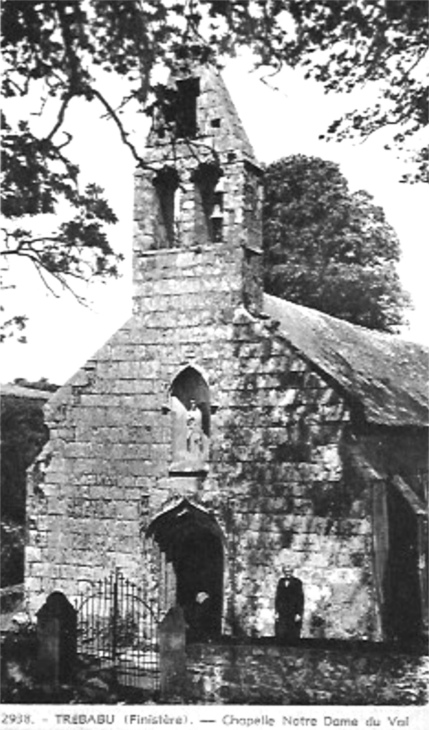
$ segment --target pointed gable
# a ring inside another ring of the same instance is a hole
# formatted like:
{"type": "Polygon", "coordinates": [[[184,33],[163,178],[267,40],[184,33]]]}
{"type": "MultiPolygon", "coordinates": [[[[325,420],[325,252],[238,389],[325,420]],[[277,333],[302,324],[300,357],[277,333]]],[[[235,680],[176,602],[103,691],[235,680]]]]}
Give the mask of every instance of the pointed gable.
{"type": "Polygon", "coordinates": [[[172,73],[160,101],[159,105],[147,143],[148,148],[163,148],[167,145],[185,140],[187,145],[195,146],[199,156],[204,157],[217,154],[222,162],[227,161],[227,155],[233,154],[241,159],[258,166],[253,149],[219,71],[214,65],[208,63],[195,66],[191,70],[172,73]]]}

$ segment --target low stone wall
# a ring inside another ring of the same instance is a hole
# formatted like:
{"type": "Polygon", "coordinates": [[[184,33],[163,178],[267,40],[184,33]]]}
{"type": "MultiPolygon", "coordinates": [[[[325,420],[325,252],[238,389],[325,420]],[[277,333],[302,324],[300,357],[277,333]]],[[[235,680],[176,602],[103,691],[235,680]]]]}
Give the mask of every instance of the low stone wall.
{"type": "Polygon", "coordinates": [[[331,704],[344,705],[424,704],[428,701],[427,694],[429,669],[427,656],[422,656],[419,652],[409,653],[374,645],[365,646],[350,644],[346,646],[334,645],[331,649],[327,643],[304,642],[298,647],[280,647],[268,644],[241,645],[195,644],[187,646],[188,665],[189,699],[193,704],[315,705],[331,704]]]}

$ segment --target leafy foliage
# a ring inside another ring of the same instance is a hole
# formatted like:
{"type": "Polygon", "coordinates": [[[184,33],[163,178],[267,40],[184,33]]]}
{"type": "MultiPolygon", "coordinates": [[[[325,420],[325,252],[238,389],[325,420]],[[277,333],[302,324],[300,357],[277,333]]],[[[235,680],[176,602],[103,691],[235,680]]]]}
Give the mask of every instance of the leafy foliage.
{"type": "Polygon", "coordinates": [[[26,471],[48,439],[48,430],[44,422],[42,406],[44,402],[58,387],[44,378],[32,383],[22,378],[17,378],[14,384],[24,388],[46,391],[46,398],[41,393],[39,398],[28,398],[3,393],[1,404],[1,508],[2,512],[1,531],[1,585],[11,585],[23,581],[25,533],[26,471]]]}
{"type": "MultiPolygon", "coordinates": [[[[122,140],[140,164],[144,164],[123,125],[121,116],[128,102],[137,101],[142,107],[147,101],[151,70],[155,62],[163,59],[167,63],[176,43],[182,40],[181,24],[185,3],[166,4],[153,0],[97,1],[5,0],[2,6],[3,95],[8,107],[7,118],[3,116],[3,193],[4,197],[3,258],[6,263],[18,257],[30,260],[47,286],[54,292],[52,284],[56,282],[77,295],[73,282],[117,275],[117,266],[122,257],[114,254],[106,229],[117,220],[99,185],[91,184],[81,191],[78,167],[69,156],[68,147],[73,137],[67,129],[68,112],[76,99],[95,104],[117,126],[122,140]],[[101,90],[100,76],[103,72],[122,76],[126,91],[119,111],[101,90]],[[35,234],[42,217],[45,222],[41,231],[35,234]],[[20,114],[22,100],[27,101],[24,114],[20,114]]],[[[25,317],[20,314],[9,318],[5,324],[2,339],[25,327],[25,317]]]]}
{"type": "Polygon", "coordinates": [[[2,398],[1,413],[1,430],[2,434],[1,453],[1,493],[2,515],[22,523],[25,515],[26,483],[26,471],[46,442],[48,437],[47,428],[44,423],[42,407],[44,400],[10,397],[5,393],[2,398]]]}
{"type": "Polygon", "coordinates": [[[336,164],[319,159],[298,155],[285,158],[267,167],[265,178],[264,230],[264,263],[265,287],[268,292],[369,328],[390,332],[403,322],[403,312],[408,303],[408,297],[402,290],[396,268],[400,253],[399,242],[393,229],[386,221],[382,209],[374,205],[371,196],[367,192],[350,193],[347,182],[336,164]]]}
{"type": "Polygon", "coordinates": [[[25,525],[10,518],[2,518],[0,526],[0,534],[1,538],[0,545],[0,555],[1,559],[0,564],[0,587],[12,586],[21,583],[24,578],[24,560],[25,538],[25,525]]]}
{"type": "MultiPolygon", "coordinates": [[[[377,101],[369,108],[355,112],[332,124],[327,136],[341,139],[347,135],[367,136],[381,128],[392,128],[394,148],[405,152],[427,122],[427,93],[421,68],[427,47],[426,0],[327,0],[223,1],[172,0],[162,3],[157,0],[4,0],[2,7],[3,95],[8,107],[3,123],[4,261],[19,257],[31,261],[48,287],[54,280],[70,290],[72,282],[116,275],[119,259],[110,245],[107,230],[117,220],[100,187],[94,184],[80,190],[78,167],[70,157],[68,114],[76,99],[95,105],[117,126],[120,137],[139,165],[145,166],[123,116],[131,103],[152,111],[161,98],[151,74],[158,63],[169,66],[180,57],[206,58],[211,52],[234,54],[239,47],[251,48],[259,64],[278,70],[284,65],[306,68],[307,75],[323,83],[327,91],[349,91],[370,82],[377,88],[377,101]],[[100,81],[103,74],[122,78],[123,96],[118,107],[100,81]],[[35,234],[39,218],[47,221],[43,230],[35,234]]],[[[425,171],[426,148],[420,147],[415,154],[416,167],[408,178],[422,179],[425,171]]],[[[8,318],[6,332],[26,325],[22,314],[8,318]]]]}
{"type": "Polygon", "coordinates": [[[230,1],[211,3],[214,17],[222,16],[229,32],[227,37],[213,36],[212,42],[218,39],[224,49],[233,52],[236,47],[247,42],[259,60],[260,64],[280,70],[283,65],[305,68],[307,77],[321,82],[327,92],[350,92],[363,87],[375,90],[374,99],[368,107],[364,103],[357,109],[332,122],[326,134],[327,139],[343,139],[347,137],[364,139],[380,129],[392,129],[391,139],[385,146],[413,163],[403,178],[404,181],[427,181],[428,150],[421,137],[421,132],[428,122],[428,97],[426,60],[428,52],[428,4],[427,0],[307,0],[278,0],[270,3],[235,3],[230,1]]]}

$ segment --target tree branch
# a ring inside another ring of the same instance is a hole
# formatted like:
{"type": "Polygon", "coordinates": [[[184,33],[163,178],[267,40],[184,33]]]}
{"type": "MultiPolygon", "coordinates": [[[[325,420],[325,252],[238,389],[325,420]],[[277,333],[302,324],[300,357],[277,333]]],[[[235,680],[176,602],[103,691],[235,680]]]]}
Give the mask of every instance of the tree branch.
{"type": "Polygon", "coordinates": [[[46,141],[51,141],[53,137],[64,122],[65,114],[67,108],[72,98],[72,92],[69,92],[64,99],[58,113],[57,120],[53,128],[46,138],[43,139],[46,141]]]}
{"type": "Polygon", "coordinates": [[[63,134],[66,136],[66,140],[63,144],[59,145],[57,145],[56,149],[59,150],[60,150],[67,146],[73,139],[73,135],[70,134],[70,133],[63,130],[63,134]]]}
{"type": "Polygon", "coordinates": [[[97,98],[107,111],[109,116],[113,119],[119,131],[122,141],[130,150],[134,158],[141,167],[149,168],[149,167],[142,157],[138,154],[136,148],[129,140],[121,121],[113,108],[101,93],[96,89],[91,89],[92,94],[97,98]]]}
{"type": "Polygon", "coordinates": [[[407,76],[417,67],[420,62],[424,59],[428,52],[427,48],[423,48],[419,54],[417,54],[417,57],[405,72],[407,76]]]}
{"type": "Polygon", "coordinates": [[[55,6],[58,16],[65,49],[65,57],[69,63],[70,67],[69,81],[70,85],[70,90],[69,92],[71,96],[75,95],[78,91],[79,86],[80,66],[80,62],[74,50],[64,6],[64,2],[55,2],[55,6]]]}

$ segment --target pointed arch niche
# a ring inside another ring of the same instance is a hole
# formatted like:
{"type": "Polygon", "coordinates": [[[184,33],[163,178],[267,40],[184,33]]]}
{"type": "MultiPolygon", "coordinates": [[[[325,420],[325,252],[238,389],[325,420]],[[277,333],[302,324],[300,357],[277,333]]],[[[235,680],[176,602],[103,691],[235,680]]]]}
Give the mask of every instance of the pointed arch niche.
{"type": "Polygon", "coordinates": [[[206,472],[208,463],[210,432],[210,395],[208,385],[200,372],[191,366],[187,367],[179,373],[172,383],[170,391],[171,403],[172,431],[172,462],[170,468],[171,473],[183,473],[188,474],[206,472]]]}

